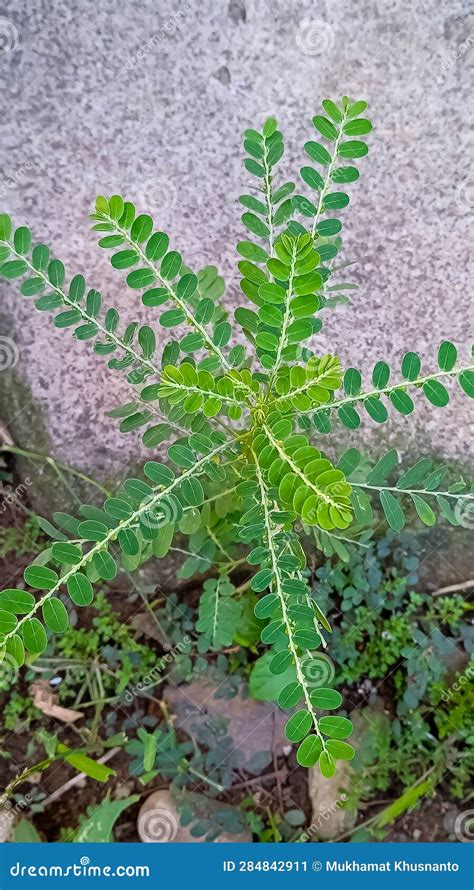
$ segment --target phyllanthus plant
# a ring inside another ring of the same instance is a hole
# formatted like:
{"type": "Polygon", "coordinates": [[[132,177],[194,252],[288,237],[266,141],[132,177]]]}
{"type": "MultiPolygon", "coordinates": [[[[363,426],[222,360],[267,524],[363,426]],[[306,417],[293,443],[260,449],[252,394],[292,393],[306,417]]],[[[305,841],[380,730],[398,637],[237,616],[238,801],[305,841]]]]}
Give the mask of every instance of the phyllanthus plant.
{"type": "Polygon", "coordinates": [[[457,348],[446,340],[439,346],[437,371],[422,373],[420,356],[409,351],[394,375],[386,361],[378,361],[366,386],[357,368],[343,368],[337,356],[318,352],[317,337],[328,309],[347,300],[348,283],[338,281],[341,223],[335,214],[350,203],[344,187],[360,178],[355,162],[369,152],[363,138],[373,129],[364,116],[367,103],[343,98],[340,105],[325,99],[322,114],[313,117],[314,134],[303,148],[311,163],[300,167],[300,188],[278,174],[285,145],[275,119],[267,119],[262,130],[245,131],[245,165],[251,193],[241,196],[242,222],[252,237],[237,244],[242,290],[249,303],[235,311],[233,326],[221,301],[225,285],[213,266],[194,273],[149,216],[118,195],[98,198],[91,218],[102,249],[110,252],[111,262],[150,311],[151,325],[123,324],[115,307],[104,308],[101,294],[78,274],[67,282],[64,266],[44,244],[34,244],[27,226],[13,230],[8,215],[0,218],[0,272],[6,279],[23,278],[20,291],[42,311],[53,311],[56,328],[72,328],[75,340],[90,340],[96,354],[107,358],[109,368],[123,374],[133,390],[130,401],[112,411],[124,433],[141,429],[143,444],[152,450],[168,439],[167,461],[145,462],[142,478],[128,478],[101,508],[83,505],[77,517],[59,511],[43,526],[52,538],[51,547],[24,572],[25,589],[8,589],[0,594],[0,627],[3,656],[22,666],[26,652],[37,656],[47,646],[47,629],[58,634],[68,627],[67,594],[76,607],[90,604],[95,584],[115,578],[119,563],[129,571],[148,559],[165,557],[177,532],[189,536],[187,576],[216,566],[215,578],[205,581],[197,626],[203,651],[231,645],[242,609],[241,598],[227,574],[235,563],[228,550],[236,542],[248,548],[247,562],[256,569],[250,586],[259,597],[254,612],[263,625],[261,641],[271,648],[269,672],[288,678],[277,700],[281,708],[296,709],[285,726],[288,740],[298,743],[297,760],[306,767],[318,763],[325,777],[334,774],[336,759],[352,759],[351,722],[343,716],[321,716],[320,711],[338,710],[343,700],[338,690],[315,686],[314,678],[328,657],[321,654],[331,629],[309,586],[300,534],[304,527],[314,528],[318,536],[338,542],[349,527],[354,540],[373,520],[372,499],[377,498],[391,528],[402,530],[410,506],[426,526],[434,525],[437,512],[454,526],[474,504],[474,491],[462,480],[450,482],[447,467],[434,467],[427,457],[401,472],[395,449],[368,465],[357,448],[346,450],[335,465],[322,451],[323,439],[337,422],[354,431],[365,413],[374,423],[386,423],[392,410],[408,416],[422,396],[439,408],[449,401],[448,385],[459,384],[468,396],[474,396],[474,364],[458,362],[457,348]],[[157,330],[173,331],[158,360],[157,330]]]}

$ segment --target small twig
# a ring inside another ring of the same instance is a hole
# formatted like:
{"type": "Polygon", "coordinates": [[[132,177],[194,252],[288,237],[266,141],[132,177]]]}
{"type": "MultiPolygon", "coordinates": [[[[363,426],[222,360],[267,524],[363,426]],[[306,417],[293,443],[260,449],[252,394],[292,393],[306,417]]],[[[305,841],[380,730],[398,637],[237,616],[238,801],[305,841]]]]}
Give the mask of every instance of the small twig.
{"type": "MultiPolygon", "coordinates": [[[[53,792],[42,802],[42,806],[45,807],[49,805],[61,797],[64,793],[82,782],[87,777],[85,773],[79,773],[73,777],[53,792]]],[[[122,750],[120,747],[115,747],[106,752],[97,762],[103,764],[107,762],[122,750]]]]}
{"type": "Polygon", "coordinates": [[[435,591],[430,595],[437,596],[441,595],[469,589],[474,588],[474,578],[473,580],[469,580],[460,583],[447,586],[439,589],[435,591]]]}
{"type": "Polygon", "coordinates": [[[235,790],[249,786],[260,782],[264,782],[271,779],[275,779],[280,780],[284,778],[285,772],[284,770],[278,770],[273,772],[266,774],[262,776],[257,776],[239,783],[232,785],[230,790],[235,790]]]}

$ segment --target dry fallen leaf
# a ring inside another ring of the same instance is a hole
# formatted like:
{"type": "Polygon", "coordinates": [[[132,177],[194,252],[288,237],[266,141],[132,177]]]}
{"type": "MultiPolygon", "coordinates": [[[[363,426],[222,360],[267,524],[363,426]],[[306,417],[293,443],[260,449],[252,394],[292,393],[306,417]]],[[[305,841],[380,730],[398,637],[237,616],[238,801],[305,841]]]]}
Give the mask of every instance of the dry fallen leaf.
{"type": "Polygon", "coordinates": [[[72,723],[84,715],[81,712],[59,706],[55,701],[55,696],[53,690],[51,689],[47,680],[39,680],[32,685],[33,704],[47,716],[50,716],[64,723],[72,723]]]}

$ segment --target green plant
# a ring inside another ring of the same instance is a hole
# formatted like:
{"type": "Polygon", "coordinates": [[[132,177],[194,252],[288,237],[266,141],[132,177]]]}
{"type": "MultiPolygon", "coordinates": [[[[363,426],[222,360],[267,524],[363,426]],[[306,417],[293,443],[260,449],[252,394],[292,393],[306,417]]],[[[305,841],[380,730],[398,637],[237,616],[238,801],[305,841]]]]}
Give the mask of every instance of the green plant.
{"type": "MultiPolygon", "coordinates": [[[[192,273],[163,231],[154,231],[153,219],[117,195],[97,198],[92,220],[101,248],[112,251],[112,267],[127,271],[126,283],[152,311],[159,309],[159,327],[174,332],[158,362],[155,328],[131,322],[123,328],[116,308],[103,308],[101,295],[78,274],[66,284],[65,266],[41,243],[32,247],[31,232],[24,225],[13,231],[8,215],[0,217],[0,274],[7,279],[24,278],[20,291],[42,311],[53,311],[55,328],[73,328],[76,341],[91,340],[95,354],[107,357],[109,369],[124,373],[134,392],[130,402],[113,410],[124,433],[143,428],[142,443],[152,449],[172,437],[167,464],[150,459],[144,466],[145,479],[126,479],[115,497],[106,498],[102,508],[82,505],[79,518],[55,512],[51,548],[23,573],[28,590],[5,590],[0,596],[0,627],[5,655],[22,665],[25,650],[38,655],[47,646],[47,631],[65,632],[69,614],[58,594],[64,586],[75,606],[87,606],[93,599],[93,584],[115,578],[118,557],[127,570],[148,559],[165,557],[176,531],[190,536],[188,575],[215,566],[222,577],[239,562],[228,552],[234,540],[250,548],[246,561],[257,569],[250,587],[260,596],[254,613],[265,622],[260,639],[271,648],[269,675],[292,674],[277,698],[282,709],[303,705],[287,722],[288,740],[299,743],[297,761],[307,767],[318,762],[325,776],[335,773],[335,759],[351,759],[354,750],[345,740],[352,728],[346,717],[318,717],[318,709],[337,709],[342,699],[337,691],[313,688],[309,678],[317,667],[330,625],[309,590],[300,538],[301,523],[335,539],[352,524],[366,528],[373,520],[371,496],[376,496],[391,528],[401,531],[409,504],[428,527],[436,521],[436,510],[455,526],[474,503],[474,493],[463,480],[449,482],[447,468],[434,468],[427,457],[400,473],[398,453],[393,449],[369,466],[355,447],[346,451],[335,466],[310,439],[328,433],[337,420],[352,431],[360,424],[360,412],[383,424],[392,410],[408,416],[414,409],[417,391],[439,408],[450,399],[446,383],[456,380],[468,395],[474,395],[474,364],[458,363],[457,347],[446,340],[438,347],[438,370],[422,374],[419,355],[407,352],[395,381],[385,360],[375,363],[369,388],[363,389],[360,371],[343,367],[335,355],[317,355],[305,343],[322,329],[322,316],[351,285],[332,281],[341,247],[341,222],[331,214],[349,204],[349,196],[336,186],[357,181],[360,171],[350,162],[368,153],[363,137],[373,128],[362,115],[367,103],[343,98],[339,106],[327,99],[312,124],[329,146],[310,139],[304,151],[320,168],[304,165],[299,172],[315,201],[296,191],[294,182],[278,181],[278,165],[285,148],[274,117],[245,133],[245,168],[255,183],[255,194],[241,196],[243,225],[257,239],[238,242],[242,290],[252,305],[236,309],[234,322],[249,346],[230,342],[234,330],[219,300],[224,286],[214,266],[192,273]]],[[[238,609],[226,578],[205,588],[198,624],[213,646],[225,641],[238,609]]]]}

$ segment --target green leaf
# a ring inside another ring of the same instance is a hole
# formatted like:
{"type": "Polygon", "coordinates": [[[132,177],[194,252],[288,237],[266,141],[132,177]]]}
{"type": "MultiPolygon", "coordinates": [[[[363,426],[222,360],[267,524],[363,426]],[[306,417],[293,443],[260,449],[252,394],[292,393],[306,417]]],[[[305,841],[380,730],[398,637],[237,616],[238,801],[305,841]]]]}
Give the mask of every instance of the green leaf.
{"type": "Polygon", "coordinates": [[[29,592],[14,588],[16,589],[6,589],[0,592],[0,609],[17,614],[28,614],[35,605],[35,597],[29,592]]]}
{"type": "Polygon", "coordinates": [[[344,739],[350,736],[353,730],[353,726],[350,720],[344,717],[338,716],[329,716],[325,717],[321,717],[319,721],[319,726],[320,730],[323,734],[335,739],[344,739]]]}
{"type": "Polygon", "coordinates": [[[81,823],[80,827],[75,832],[73,838],[73,842],[78,843],[111,843],[113,840],[113,828],[116,822],[124,810],[136,803],[139,799],[139,795],[133,795],[129,797],[121,800],[115,800],[105,799],[99,806],[95,808],[91,816],[81,823]]]}
{"type": "Polygon", "coordinates": [[[57,543],[54,543],[52,547],[52,554],[55,560],[62,564],[74,565],[79,563],[82,558],[82,550],[77,546],[67,542],[61,542],[57,543]]]}
{"type": "Polygon", "coordinates": [[[106,551],[100,551],[95,553],[92,559],[92,563],[99,577],[105,580],[113,580],[117,573],[117,564],[111,555],[106,551]]]}
{"type": "Polygon", "coordinates": [[[87,520],[80,523],[78,527],[78,535],[85,540],[90,541],[98,542],[103,540],[107,537],[109,530],[105,524],[99,521],[93,520],[87,520]]]}
{"type": "Polygon", "coordinates": [[[355,755],[355,750],[350,744],[340,741],[329,739],[326,744],[327,750],[334,759],[351,760],[355,755]]]}
{"type": "Polygon", "coordinates": [[[397,532],[402,530],[405,524],[405,517],[402,509],[399,503],[390,491],[381,490],[380,493],[380,500],[385,516],[390,527],[397,532]]]}
{"type": "Polygon", "coordinates": [[[309,711],[305,709],[301,709],[291,716],[285,725],[285,734],[287,739],[292,742],[296,742],[300,741],[306,737],[312,726],[312,717],[309,711]]]}
{"type": "Polygon", "coordinates": [[[129,273],[126,280],[129,287],[136,289],[140,289],[148,286],[155,280],[156,276],[154,271],[146,266],[129,273]]]}
{"type": "Polygon", "coordinates": [[[89,605],[93,600],[93,589],[88,577],[81,573],[77,573],[68,579],[66,583],[69,596],[72,601],[75,605],[83,607],[89,605]]]}
{"type": "Polygon", "coordinates": [[[436,522],[436,515],[430,506],[418,494],[411,494],[411,497],[420,520],[427,526],[433,526],[436,522]]]}
{"type": "Polygon", "coordinates": [[[390,400],[395,409],[404,415],[409,415],[414,409],[414,403],[408,393],[401,389],[398,389],[391,392],[389,395],[390,400]]]}
{"type": "Polygon", "coordinates": [[[304,146],[305,151],[311,159],[324,166],[328,166],[331,162],[331,154],[321,144],[313,141],[309,141],[304,146]]]}
{"type": "Polygon", "coordinates": [[[334,710],[341,706],[342,702],[342,695],[337,691],[330,688],[320,688],[311,693],[311,702],[313,707],[325,710],[334,710]]]}
{"type": "Polygon", "coordinates": [[[372,375],[372,382],[374,386],[378,389],[383,389],[388,384],[390,376],[390,369],[388,364],[383,361],[378,361],[374,367],[372,375]]]}
{"type": "Polygon", "coordinates": [[[293,682],[286,685],[280,693],[278,697],[278,703],[281,708],[285,709],[292,708],[298,704],[302,697],[303,693],[299,682],[293,682]]]}
{"type": "Polygon", "coordinates": [[[115,770],[81,753],[77,753],[73,751],[68,747],[62,743],[58,743],[57,748],[57,753],[62,755],[65,761],[70,764],[78,771],[99,782],[107,782],[111,777],[116,775],[115,770]]]}
{"type": "Polygon", "coordinates": [[[61,600],[55,597],[52,597],[43,604],[42,610],[44,622],[50,630],[56,633],[61,633],[68,629],[69,623],[69,619],[67,611],[61,600]]]}
{"type": "Polygon", "coordinates": [[[131,228],[131,236],[132,240],[138,243],[141,243],[147,239],[151,233],[153,226],[153,221],[150,215],[143,214],[138,216],[137,216],[131,228]]]}
{"type": "Polygon", "coordinates": [[[326,118],[319,115],[317,115],[312,118],[313,125],[323,137],[331,141],[337,140],[338,135],[338,131],[332,122],[326,118]]]}
{"type": "Polygon", "coordinates": [[[318,761],[320,757],[322,749],[322,744],[320,739],[316,734],[310,735],[302,742],[297,751],[297,761],[301,766],[309,768],[315,765],[318,761]]]}
{"type": "Polygon", "coordinates": [[[474,370],[465,370],[460,373],[459,378],[459,382],[463,390],[469,397],[474,398],[474,370]]]}
{"type": "Polygon", "coordinates": [[[401,367],[402,375],[411,382],[419,376],[421,368],[421,360],[418,354],[412,352],[408,352],[403,356],[401,367]]]}
{"type": "Polygon", "coordinates": [[[26,568],[23,576],[26,583],[32,587],[41,590],[51,590],[56,584],[58,580],[58,576],[56,572],[51,569],[46,567],[33,565],[26,568]]]}
{"type": "Polygon", "coordinates": [[[443,407],[447,405],[449,401],[449,393],[445,386],[438,380],[435,379],[426,381],[423,385],[423,392],[430,402],[437,407],[443,407]]]}
{"type": "Polygon", "coordinates": [[[443,371],[451,371],[456,364],[457,356],[457,348],[449,341],[444,341],[439,345],[438,356],[438,366],[443,371]]]}
{"type": "Polygon", "coordinates": [[[338,156],[351,159],[364,157],[368,152],[368,147],[364,142],[356,140],[350,140],[340,144],[338,148],[338,156]]]}
{"type": "Polygon", "coordinates": [[[10,612],[1,610],[0,613],[0,635],[7,634],[14,630],[18,622],[18,620],[15,615],[10,612]]]}
{"type": "Polygon", "coordinates": [[[319,767],[322,775],[326,778],[331,778],[335,773],[336,769],[334,760],[329,752],[325,751],[322,751],[319,757],[319,767]]]}
{"type": "Polygon", "coordinates": [[[398,453],[396,449],[392,449],[382,456],[369,473],[366,480],[367,484],[372,485],[379,485],[385,482],[393,470],[398,464],[398,453]]]}
{"type": "Polygon", "coordinates": [[[40,654],[47,648],[47,636],[42,624],[37,618],[32,617],[26,620],[22,626],[21,631],[24,644],[26,649],[33,654],[40,654]]]}
{"type": "Polygon", "coordinates": [[[281,691],[290,683],[296,681],[296,671],[294,665],[290,665],[283,674],[276,675],[271,672],[269,666],[274,654],[273,652],[267,651],[264,655],[259,658],[254,664],[249,677],[249,687],[251,696],[257,700],[276,701],[281,691]]]}

